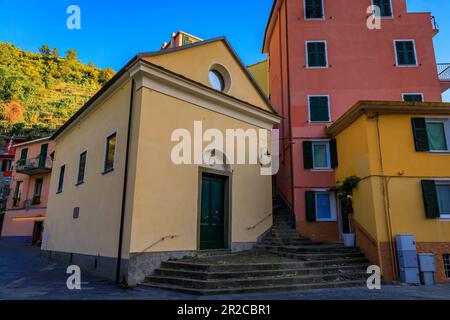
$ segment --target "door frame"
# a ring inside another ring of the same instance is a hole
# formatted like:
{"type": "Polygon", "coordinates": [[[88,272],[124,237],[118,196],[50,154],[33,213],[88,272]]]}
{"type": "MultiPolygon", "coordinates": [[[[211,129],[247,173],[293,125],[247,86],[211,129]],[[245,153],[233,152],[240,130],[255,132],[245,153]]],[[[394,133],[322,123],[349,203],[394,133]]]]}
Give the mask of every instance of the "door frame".
{"type": "Polygon", "coordinates": [[[196,251],[212,251],[210,250],[200,250],[201,232],[200,233],[201,220],[202,198],[202,180],[205,175],[208,175],[219,178],[224,180],[224,239],[225,249],[231,249],[231,234],[232,216],[231,212],[232,198],[232,173],[227,171],[222,171],[204,167],[199,167],[198,178],[198,191],[197,214],[197,237],[196,251]]]}

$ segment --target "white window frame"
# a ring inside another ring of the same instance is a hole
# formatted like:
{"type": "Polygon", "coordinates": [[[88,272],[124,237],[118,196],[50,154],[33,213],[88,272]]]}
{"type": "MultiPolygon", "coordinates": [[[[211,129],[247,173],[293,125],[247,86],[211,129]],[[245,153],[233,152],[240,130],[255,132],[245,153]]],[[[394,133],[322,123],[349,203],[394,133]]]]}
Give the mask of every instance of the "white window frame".
{"type": "Polygon", "coordinates": [[[306,0],[303,0],[304,16],[304,20],[309,21],[321,21],[325,20],[325,11],[324,2],[325,1],[321,0],[322,4],[322,18],[307,18],[306,15],[306,0]]]}
{"type": "Polygon", "coordinates": [[[110,173],[114,171],[116,167],[117,155],[118,145],[119,131],[118,129],[114,129],[114,130],[110,132],[105,136],[103,146],[104,150],[103,151],[102,165],[101,166],[102,170],[102,174],[105,175],[110,173]],[[116,144],[114,153],[113,166],[111,170],[107,171],[105,171],[105,166],[107,154],[108,147],[107,142],[108,144],[108,138],[115,134],[116,136],[116,144]]]}
{"type": "Polygon", "coordinates": [[[305,40],[305,44],[306,64],[306,68],[309,69],[325,69],[329,68],[328,51],[328,49],[327,40],[307,40],[306,42],[305,40]],[[308,45],[310,43],[324,43],[325,45],[325,51],[326,65],[324,66],[309,66],[309,62],[308,45]]]}
{"type": "Polygon", "coordinates": [[[447,279],[450,279],[450,276],[447,276],[447,272],[450,268],[450,253],[446,253],[448,254],[443,254],[442,259],[443,257],[443,261],[444,273],[447,279]],[[445,258],[446,255],[448,258],[447,262],[449,263],[446,263],[445,258]]]}
{"type": "Polygon", "coordinates": [[[316,217],[316,222],[336,222],[337,220],[337,209],[336,192],[325,189],[315,189],[314,192],[316,213],[315,211],[316,217]],[[331,218],[327,219],[319,219],[318,214],[317,207],[318,209],[317,202],[317,195],[320,194],[328,194],[329,196],[330,205],[331,213],[331,218]]]}
{"type": "Polygon", "coordinates": [[[394,39],[393,41],[394,53],[395,57],[395,61],[396,67],[404,68],[413,67],[418,67],[419,65],[419,63],[417,55],[416,44],[414,39],[394,39]],[[396,43],[399,42],[406,42],[408,41],[413,43],[414,50],[415,60],[416,63],[413,65],[399,65],[398,61],[398,57],[396,43]]]}
{"type": "MultiPolygon", "coordinates": [[[[390,0],[391,14],[391,16],[380,16],[381,19],[393,19],[394,17],[394,10],[392,2],[392,0],[390,0]]],[[[374,1],[372,0],[371,1],[372,6],[375,6],[374,1]]]]}
{"type": "Polygon", "coordinates": [[[445,136],[447,145],[447,150],[431,150],[428,152],[433,153],[450,153],[450,118],[428,118],[424,121],[426,121],[426,123],[443,123],[445,132],[445,136]]]}
{"type": "Polygon", "coordinates": [[[311,95],[307,95],[308,105],[308,122],[311,124],[327,124],[332,122],[331,114],[330,101],[330,95],[318,94],[317,95],[313,94],[311,95]],[[327,121],[312,121],[311,118],[311,111],[310,98],[313,97],[327,97],[327,100],[329,120],[327,121]]]}
{"type": "MultiPolygon", "coordinates": [[[[437,186],[442,185],[446,186],[450,186],[450,180],[444,179],[438,179],[440,180],[435,180],[436,187],[437,186]]],[[[440,219],[446,220],[450,220],[450,214],[442,214],[444,215],[440,215],[440,219]]],[[[439,198],[439,195],[436,190],[436,193],[439,198]]]]}
{"type": "Polygon", "coordinates": [[[312,143],[312,150],[313,166],[312,170],[315,171],[327,171],[332,170],[331,165],[331,155],[330,144],[330,140],[313,140],[312,143]],[[316,167],[315,164],[314,149],[315,145],[323,145],[325,144],[326,145],[327,159],[327,167],[316,167]]]}
{"type": "Polygon", "coordinates": [[[424,95],[423,93],[402,93],[402,101],[405,102],[405,96],[412,95],[420,95],[422,98],[422,102],[425,102],[424,95]]]}

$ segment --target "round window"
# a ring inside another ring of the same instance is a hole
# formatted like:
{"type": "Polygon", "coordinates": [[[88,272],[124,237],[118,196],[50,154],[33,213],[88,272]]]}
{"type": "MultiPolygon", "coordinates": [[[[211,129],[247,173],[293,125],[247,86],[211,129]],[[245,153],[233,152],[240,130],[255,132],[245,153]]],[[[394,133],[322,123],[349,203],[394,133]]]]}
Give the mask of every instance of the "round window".
{"type": "Polygon", "coordinates": [[[225,89],[225,81],[223,77],[218,70],[210,70],[209,73],[209,79],[210,83],[215,90],[223,92],[225,89]]]}

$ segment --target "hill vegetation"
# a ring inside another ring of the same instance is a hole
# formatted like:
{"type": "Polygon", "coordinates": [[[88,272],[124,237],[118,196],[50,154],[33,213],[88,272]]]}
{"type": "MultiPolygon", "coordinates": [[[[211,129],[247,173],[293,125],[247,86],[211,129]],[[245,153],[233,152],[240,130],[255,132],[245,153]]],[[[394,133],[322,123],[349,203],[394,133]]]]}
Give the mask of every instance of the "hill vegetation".
{"type": "Polygon", "coordinates": [[[114,71],[110,68],[104,69],[97,68],[91,63],[86,65],[78,61],[76,50],[69,50],[65,52],[65,58],[60,57],[58,49],[43,45],[37,54],[21,50],[11,44],[0,42],[0,135],[19,135],[34,138],[49,134],[59,127],[70,117],[114,75],[114,71]]]}

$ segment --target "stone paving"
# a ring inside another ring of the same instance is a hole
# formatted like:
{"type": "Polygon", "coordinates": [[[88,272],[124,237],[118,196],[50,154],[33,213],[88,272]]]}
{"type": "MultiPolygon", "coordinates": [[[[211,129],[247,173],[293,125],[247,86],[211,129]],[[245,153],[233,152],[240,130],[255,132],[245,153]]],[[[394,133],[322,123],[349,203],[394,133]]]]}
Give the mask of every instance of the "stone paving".
{"type": "Polygon", "coordinates": [[[47,260],[40,256],[40,252],[38,248],[21,244],[13,244],[0,242],[0,299],[13,300],[115,300],[123,299],[128,300],[132,299],[139,300],[197,300],[201,299],[242,300],[360,300],[450,300],[450,285],[441,285],[433,287],[425,287],[398,285],[384,285],[381,290],[371,291],[365,288],[329,289],[295,292],[234,295],[206,297],[194,296],[170,291],[148,288],[122,289],[115,286],[113,282],[82,273],[82,290],[68,290],[66,284],[67,277],[66,270],[67,266],[47,260]]]}

